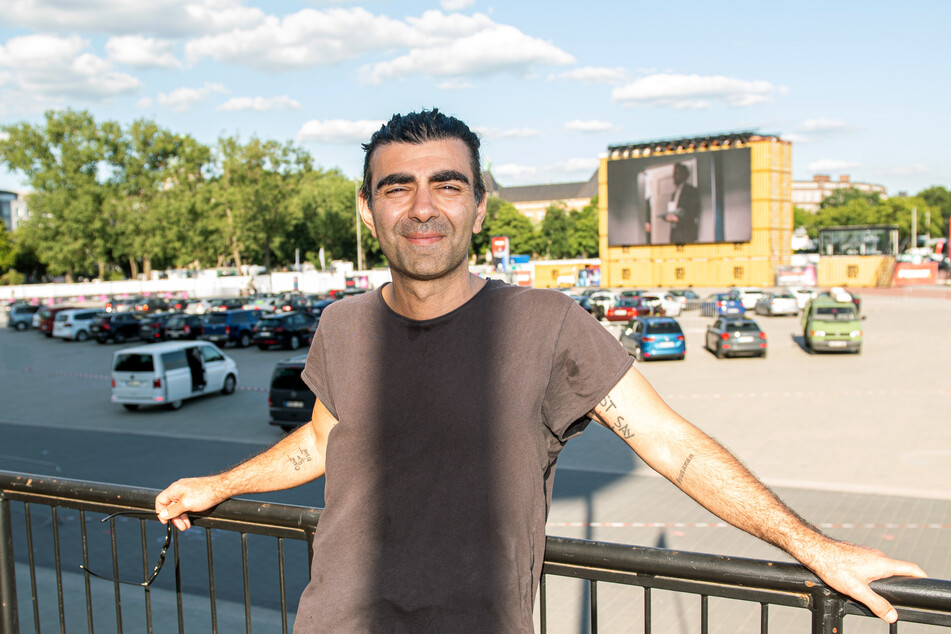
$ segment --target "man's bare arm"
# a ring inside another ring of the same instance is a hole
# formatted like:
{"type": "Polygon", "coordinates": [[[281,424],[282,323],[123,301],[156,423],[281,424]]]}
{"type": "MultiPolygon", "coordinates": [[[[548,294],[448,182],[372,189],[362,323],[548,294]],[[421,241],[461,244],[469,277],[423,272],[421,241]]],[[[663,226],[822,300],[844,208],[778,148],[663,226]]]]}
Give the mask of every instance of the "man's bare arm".
{"type": "Polygon", "coordinates": [[[649,465],[713,513],[731,524],[784,550],[808,567],[832,587],[864,603],[878,616],[890,622],[898,618],[892,606],[869,588],[869,581],[896,575],[925,577],[925,573],[916,564],[891,559],[879,551],[831,539],[823,535],[787,507],[731,454],[717,442],[671,410],[644,378],[633,367],[592,413],[596,420],[616,433],[649,465]]]}
{"type": "Polygon", "coordinates": [[[191,524],[187,513],[206,510],[231,497],[244,494],[287,489],[309,482],[324,475],[327,438],[336,421],[318,399],[315,406],[311,422],[301,427],[262,453],[229,470],[217,475],[178,480],[158,495],[155,501],[155,510],[163,524],[170,520],[180,530],[187,530],[191,524]]]}

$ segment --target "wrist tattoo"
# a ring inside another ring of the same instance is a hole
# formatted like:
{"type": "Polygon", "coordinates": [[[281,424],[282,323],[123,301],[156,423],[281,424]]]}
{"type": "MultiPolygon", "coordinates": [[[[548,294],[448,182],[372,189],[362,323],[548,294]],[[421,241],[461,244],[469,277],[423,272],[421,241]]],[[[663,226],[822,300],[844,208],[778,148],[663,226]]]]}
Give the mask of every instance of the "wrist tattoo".
{"type": "Polygon", "coordinates": [[[304,463],[313,461],[308,449],[298,447],[298,455],[293,455],[288,457],[289,461],[293,464],[295,471],[299,471],[304,463]]]}
{"type": "Polygon", "coordinates": [[[602,399],[600,406],[604,409],[604,413],[608,412],[612,409],[616,408],[615,404],[609,394],[602,399]]]}
{"type": "Polygon", "coordinates": [[[677,484],[681,484],[685,476],[688,466],[694,457],[694,454],[690,453],[684,462],[681,468],[678,476],[676,480],[677,484]]]}
{"type": "Polygon", "coordinates": [[[612,426],[616,433],[621,436],[625,440],[629,440],[635,436],[634,432],[630,428],[628,424],[624,422],[624,417],[618,416],[612,426]]]}

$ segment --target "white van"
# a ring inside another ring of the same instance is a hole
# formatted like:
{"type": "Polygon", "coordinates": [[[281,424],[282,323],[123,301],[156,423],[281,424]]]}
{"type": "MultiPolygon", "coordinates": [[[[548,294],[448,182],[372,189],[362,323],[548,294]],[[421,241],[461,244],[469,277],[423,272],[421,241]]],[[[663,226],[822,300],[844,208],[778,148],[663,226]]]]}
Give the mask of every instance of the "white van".
{"type": "Polygon", "coordinates": [[[70,309],[56,313],[53,324],[52,337],[85,341],[90,337],[90,327],[93,321],[102,313],[102,309],[70,309]]]}
{"type": "Polygon", "coordinates": [[[126,409],[135,410],[141,405],[166,405],[172,409],[180,408],[184,399],[219,392],[225,394],[232,394],[236,387],[238,376],[237,364],[214,344],[204,341],[171,341],[122,349],[114,353],[112,376],[112,402],[121,403],[126,409]]]}

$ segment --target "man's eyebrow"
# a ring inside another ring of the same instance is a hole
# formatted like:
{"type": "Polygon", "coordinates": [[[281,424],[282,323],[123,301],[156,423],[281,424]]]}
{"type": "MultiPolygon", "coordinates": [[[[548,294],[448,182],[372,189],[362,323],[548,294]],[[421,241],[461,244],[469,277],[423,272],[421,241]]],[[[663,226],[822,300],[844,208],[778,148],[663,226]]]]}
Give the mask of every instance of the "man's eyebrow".
{"type": "Polygon", "coordinates": [[[416,182],[416,179],[411,175],[407,173],[393,173],[384,177],[376,184],[375,189],[379,190],[384,187],[391,185],[412,184],[416,182]]]}
{"type": "Polygon", "coordinates": [[[467,175],[457,170],[442,170],[431,175],[427,180],[431,183],[442,183],[452,181],[459,181],[464,183],[468,186],[471,185],[470,181],[467,175]]]}

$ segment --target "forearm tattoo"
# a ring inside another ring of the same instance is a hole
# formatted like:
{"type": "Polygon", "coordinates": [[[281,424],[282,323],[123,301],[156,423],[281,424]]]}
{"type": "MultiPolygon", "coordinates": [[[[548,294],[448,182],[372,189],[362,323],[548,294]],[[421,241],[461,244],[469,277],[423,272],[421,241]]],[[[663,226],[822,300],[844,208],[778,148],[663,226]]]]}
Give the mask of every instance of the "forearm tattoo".
{"type": "Polygon", "coordinates": [[[631,429],[628,424],[624,422],[624,417],[620,416],[609,417],[605,416],[613,409],[618,409],[610,395],[606,395],[600,403],[605,418],[614,431],[625,440],[633,438],[635,434],[631,429]],[[614,420],[609,419],[614,417],[614,420]]]}
{"type": "Polygon", "coordinates": [[[308,449],[302,448],[298,446],[298,453],[295,455],[288,456],[289,461],[293,464],[295,471],[299,471],[305,462],[311,462],[312,458],[308,449]]]}
{"type": "Polygon", "coordinates": [[[690,453],[684,462],[681,468],[678,476],[676,480],[677,484],[681,484],[685,476],[687,470],[690,463],[694,457],[694,454],[690,453]]]}

